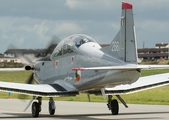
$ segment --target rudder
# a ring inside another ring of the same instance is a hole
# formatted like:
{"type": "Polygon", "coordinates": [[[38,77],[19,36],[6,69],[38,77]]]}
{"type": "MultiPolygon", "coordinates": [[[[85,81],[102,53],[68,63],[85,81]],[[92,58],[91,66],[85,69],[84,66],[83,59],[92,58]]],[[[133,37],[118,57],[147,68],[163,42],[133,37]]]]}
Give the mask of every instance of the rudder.
{"type": "Polygon", "coordinates": [[[115,37],[111,43],[107,50],[108,54],[110,54],[112,56],[122,60],[126,62],[135,63],[137,63],[137,48],[136,44],[135,29],[133,15],[133,8],[131,4],[126,2],[122,2],[122,11],[121,22],[121,26],[120,30],[115,37]]]}

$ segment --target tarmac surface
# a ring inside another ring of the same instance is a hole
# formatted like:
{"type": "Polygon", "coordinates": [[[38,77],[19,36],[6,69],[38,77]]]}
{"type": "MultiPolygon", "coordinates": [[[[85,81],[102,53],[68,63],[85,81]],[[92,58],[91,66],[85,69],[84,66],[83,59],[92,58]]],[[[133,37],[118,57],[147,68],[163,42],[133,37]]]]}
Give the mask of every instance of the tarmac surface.
{"type": "MultiPolygon", "coordinates": [[[[119,115],[111,115],[111,113],[108,109],[106,103],[83,102],[77,102],[59,101],[55,101],[56,106],[56,110],[55,115],[51,116],[49,115],[48,110],[48,101],[44,100],[42,102],[42,110],[38,118],[35,119],[46,120],[54,119],[57,120],[168,120],[169,118],[169,105],[142,105],[128,104],[129,108],[125,108],[122,104],[119,105],[120,111],[119,110],[119,115]]],[[[10,120],[14,119],[19,120],[31,120],[36,118],[32,118],[31,111],[31,105],[29,108],[26,112],[22,112],[28,103],[29,102],[28,100],[24,101],[16,99],[0,99],[0,120],[10,120]]]]}

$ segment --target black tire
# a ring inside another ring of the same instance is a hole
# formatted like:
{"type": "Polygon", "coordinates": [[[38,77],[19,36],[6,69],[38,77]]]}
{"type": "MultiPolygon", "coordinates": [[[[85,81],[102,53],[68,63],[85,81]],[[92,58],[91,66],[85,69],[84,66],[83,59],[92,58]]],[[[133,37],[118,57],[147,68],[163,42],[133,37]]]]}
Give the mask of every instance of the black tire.
{"type": "Polygon", "coordinates": [[[34,117],[38,117],[39,115],[39,103],[37,102],[33,102],[32,107],[32,116],[34,117]]]}
{"type": "Polygon", "coordinates": [[[114,100],[111,101],[111,109],[112,115],[118,115],[119,111],[119,108],[118,101],[114,99],[114,100]]]}
{"type": "Polygon", "coordinates": [[[49,102],[49,113],[50,115],[54,115],[55,111],[55,109],[52,109],[52,106],[49,102]]]}

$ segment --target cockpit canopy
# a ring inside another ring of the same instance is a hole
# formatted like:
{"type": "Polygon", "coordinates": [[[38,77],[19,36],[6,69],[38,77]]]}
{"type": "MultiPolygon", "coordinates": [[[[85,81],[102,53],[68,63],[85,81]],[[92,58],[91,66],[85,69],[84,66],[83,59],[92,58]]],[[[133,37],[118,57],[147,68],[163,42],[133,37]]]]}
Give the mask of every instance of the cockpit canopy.
{"type": "Polygon", "coordinates": [[[95,42],[96,44],[96,41],[92,38],[86,35],[80,34],[75,34],[77,35],[73,35],[66,38],[60,42],[54,50],[51,56],[51,60],[53,57],[60,56],[66,54],[71,53],[75,51],[77,49],[83,44],[90,42],[95,42]]]}

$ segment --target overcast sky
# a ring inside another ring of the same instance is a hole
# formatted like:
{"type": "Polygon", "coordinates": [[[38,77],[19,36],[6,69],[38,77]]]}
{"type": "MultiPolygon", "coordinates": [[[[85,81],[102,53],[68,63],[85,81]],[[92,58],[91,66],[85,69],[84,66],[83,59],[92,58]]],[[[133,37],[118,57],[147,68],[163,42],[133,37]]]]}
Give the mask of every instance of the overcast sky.
{"type": "MultiPolygon", "coordinates": [[[[118,31],[120,27],[121,5],[121,0],[0,0],[0,53],[2,53],[8,48],[9,44],[13,44],[19,48],[34,48],[45,48],[48,43],[51,39],[54,34],[61,39],[73,34],[86,34],[90,36],[95,39],[99,43],[110,43],[115,36],[118,31]]],[[[137,42],[138,48],[142,48],[143,44],[143,41],[145,41],[145,47],[155,47],[155,43],[169,43],[169,0],[129,0],[127,1],[133,4],[134,16],[136,31],[137,42]]]]}

